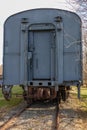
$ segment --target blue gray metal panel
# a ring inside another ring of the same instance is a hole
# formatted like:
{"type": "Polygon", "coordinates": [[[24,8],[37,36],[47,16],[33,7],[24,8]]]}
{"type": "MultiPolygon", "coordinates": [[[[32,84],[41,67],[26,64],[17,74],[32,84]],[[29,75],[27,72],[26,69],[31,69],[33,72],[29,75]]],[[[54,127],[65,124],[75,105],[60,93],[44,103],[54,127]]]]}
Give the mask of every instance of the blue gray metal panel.
{"type": "Polygon", "coordinates": [[[27,84],[27,69],[28,59],[27,58],[28,54],[27,49],[28,51],[28,30],[27,30],[25,25],[21,23],[20,22],[21,26],[20,37],[20,44],[19,42],[20,46],[20,57],[19,62],[20,60],[20,67],[19,65],[20,69],[19,67],[20,79],[20,84],[27,84]]]}
{"type": "MultiPolygon", "coordinates": [[[[81,69],[82,63],[82,52],[81,33],[81,22],[79,18],[76,14],[66,11],[54,9],[38,9],[36,10],[31,10],[19,13],[8,18],[6,22],[5,23],[5,27],[4,54],[4,69],[3,73],[4,79],[4,84],[10,85],[13,84],[27,84],[28,80],[28,76],[29,74],[31,78],[32,76],[29,71],[27,75],[28,67],[29,54],[28,51],[28,33],[30,25],[34,25],[31,30],[32,32],[33,28],[37,30],[37,27],[40,31],[40,29],[44,30],[44,26],[41,25],[43,24],[50,23],[50,25],[46,27],[45,27],[48,31],[50,27],[52,29],[54,28],[49,26],[52,24],[55,26],[56,33],[57,34],[53,33],[56,44],[52,47],[50,51],[51,55],[50,62],[51,64],[49,68],[50,68],[51,72],[46,72],[50,74],[51,78],[51,80],[53,80],[54,70],[55,70],[56,75],[56,79],[59,85],[66,81],[70,83],[71,79],[73,81],[78,80],[76,81],[82,80],[82,73],[81,69]],[[55,22],[55,17],[58,17],[56,16],[61,16],[62,20],[63,21],[59,24],[55,22]],[[54,68],[54,64],[52,64],[52,61],[57,63],[56,66],[56,70],[51,68],[54,68]],[[57,30],[58,28],[62,28],[61,31],[57,30]],[[54,48],[57,47],[55,52],[53,48],[54,48]],[[40,26],[37,26],[34,24],[38,24],[40,26]],[[24,20],[23,18],[28,18],[24,20]],[[55,60],[55,56],[56,54],[56,58],[55,60]]],[[[44,54],[43,58],[48,58],[44,54]]],[[[28,70],[32,72],[32,69],[28,70]]],[[[42,63],[41,61],[41,65],[42,67],[42,63]]],[[[47,55],[49,55],[48,52],[47,55]]],[[[47,67],[48,68],[49,64],[47,67]]]]}
{"type": "Polygon", "coordinates": [[[63,23],[62,22],[58,22],[56,26],[56,81],[58,81],[58,84],[62,84],[63,82],[63,72],[64,74],[63,69],[64,64],[63,59],[63,23]]]}
{"type": "Polygon", "coordinates": [[[28,51],[32,53],[32,58],[28,61],[32,63],[31,64],[30,66],[30,63],[29,62],[28,68],[30,68],[30,69],[27,70],[29,70],[28,74],[29,72],[29,77],[31,77],[32,74],[32,78],[27,78],[29,79],[28,80],[32,79],[37,80],[38,78],[38,80],[42,79],[45,80],[50,79],[50,80],[54,79],[54,62],[51,61],[54,61],[54,45],[52,44],[55,44],[54,37],[54,29],[53,25],[49,24],[39,24],[41,25],[37,24],[39,25],[34,25],[29,27],[29,38],[28,42],[29,40],[28,46],[29,44],[28,51]],[[32,68],[32,72],[30,71],[31,69],[31,67],[32,65],[33,66],[32,68]]]}
{"type": "Polygon", "coordinates": [[[33,64],[34,62],[33,69],[33,75],[34,77],[32,78],[37,79],[50,79],[50,73],[51,67],[50,69],[51,64],[50,63],[51,59],[49,58],[51,58],[50,53],[51,48],[50,43],[51,42],[50,39],[50,32],[43,31],[37,32],[39,31],[35,32],[34,33],[34,46],[35,50],[34,48],[33,59],[33,64]]]}

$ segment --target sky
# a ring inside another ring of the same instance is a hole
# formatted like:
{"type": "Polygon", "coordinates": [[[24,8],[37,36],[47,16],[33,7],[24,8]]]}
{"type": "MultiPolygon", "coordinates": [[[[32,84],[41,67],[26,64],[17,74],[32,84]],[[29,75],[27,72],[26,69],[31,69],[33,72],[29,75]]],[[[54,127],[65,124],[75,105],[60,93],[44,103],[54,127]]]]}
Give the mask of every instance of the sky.
{"type": "Polygon", "coordinates": [[[16,13],[22,11],[30,9],[41,8],[55,8],[64,9],[68,10],[68,6],[67,5],[66,0],[0,0],[1,1],[0,8],[0,64],[2,64],[3,54],[3,26],[4,22],[7,18],[8,17],[11,15],[16,13]]]}

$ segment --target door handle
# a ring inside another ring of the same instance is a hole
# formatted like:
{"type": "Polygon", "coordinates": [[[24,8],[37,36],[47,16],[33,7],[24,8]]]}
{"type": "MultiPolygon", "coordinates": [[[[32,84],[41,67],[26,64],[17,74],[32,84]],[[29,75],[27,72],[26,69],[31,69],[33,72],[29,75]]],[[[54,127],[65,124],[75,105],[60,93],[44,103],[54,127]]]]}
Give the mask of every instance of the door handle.
{"type": "Polygon", "coordinates": [[[29,61],[32,57],[32,52],[28,52],[28,59],[29,61]]]}

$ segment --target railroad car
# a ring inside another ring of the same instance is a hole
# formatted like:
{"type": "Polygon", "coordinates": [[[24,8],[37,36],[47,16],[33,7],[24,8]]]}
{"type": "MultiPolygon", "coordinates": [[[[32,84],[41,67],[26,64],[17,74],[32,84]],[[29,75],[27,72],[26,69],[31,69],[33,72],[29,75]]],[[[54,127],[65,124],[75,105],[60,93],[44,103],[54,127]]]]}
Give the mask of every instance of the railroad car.
{"type": "MultiPolygon", "coordinates": [[[[33,99],[34,100],[44,99],[44,100],[48,99],[52,99],[56,98],[65,100],[66,98],[66,91],[68,90],[70,86],[77,86],[77,87],[80,92],[80,87],[82,83],[82,52],[81,29],[81,20],[78,15],[72,12],[63,10],[47,8],[42,8],[44,9],[34,9],[25,11],[15,14],[11,16],[5,21],[4,28],[4,37],[3,70],[3,86],[2,90],[5,98],[9,100],[11,96],[11,88],[14,86],[19,85],[23,88],[24,94],[23,92],[24,99],[28,101],[33,99]]],[[[80,96],[79,93],[78,91],[78,96],[80,96]]]]}

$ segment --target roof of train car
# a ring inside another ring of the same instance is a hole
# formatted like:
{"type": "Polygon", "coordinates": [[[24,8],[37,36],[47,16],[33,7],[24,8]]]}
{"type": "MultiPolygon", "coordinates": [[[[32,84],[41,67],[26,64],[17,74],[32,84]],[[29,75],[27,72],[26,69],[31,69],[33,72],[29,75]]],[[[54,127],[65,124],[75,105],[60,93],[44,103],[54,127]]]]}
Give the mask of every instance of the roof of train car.
{"type": "Polygon", "coordinates": [[[14,16],[17,15],[18,15],[25,12],[29,11],[42,10],[58,10],[63,12],[70,13],[76,15],[79,19],[81,23],[81,18],[80,17],[77,13],[70,11],[61,9],[53,8],[34,8],[36,9],[32,9],[21,11],[17,13],[11,15],[6,19],[5,24],[7,20],[8,21],[9,18],[14,16]]]}

